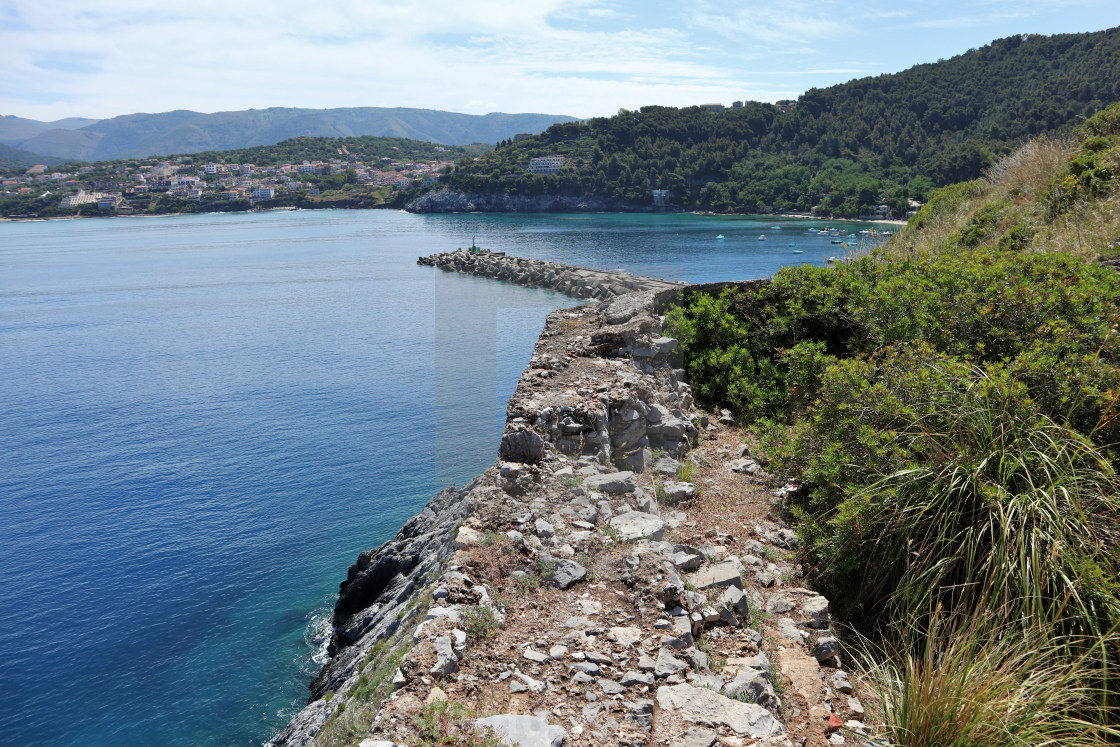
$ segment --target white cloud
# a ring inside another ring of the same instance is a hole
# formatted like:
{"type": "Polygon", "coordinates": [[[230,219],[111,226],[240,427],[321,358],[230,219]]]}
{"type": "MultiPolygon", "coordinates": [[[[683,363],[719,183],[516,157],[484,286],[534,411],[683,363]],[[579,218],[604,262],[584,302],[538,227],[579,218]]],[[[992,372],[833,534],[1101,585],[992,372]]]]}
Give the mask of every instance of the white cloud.
{"type": "MultiPolygon", "coordinates": [[[[857,4],[835,0],[791,0],[780,7],[751,0],[689,5],[660,0],[536,0],[516,4],[498,0],[405,2],[401,0],[287,0],[255,4],[210,0],[173,4],[131,0],[3,0],[0,13],[0,112],[47,119],[188,108],[202,111],[289,106],[407,106],[480,112],[494,110],[598,115],[654,103],[684,105],[710,100],[773,99],[797,94],[806,87],[840,82],[853,75],[891,71],[976,46],[975,33],[964,43],[938,25],[975,23],[992,37],[1035,29],[1018,27],[1010,0],[918,0],[902,8],[885,0],[857,4]]],[[[1053,0],[1029,0],[1022,6],[1040,22],[1071,15],[1053,0]]],[[[1074,5],[1104,18],[1108,0],[1085,0],[1074,5]]]]}

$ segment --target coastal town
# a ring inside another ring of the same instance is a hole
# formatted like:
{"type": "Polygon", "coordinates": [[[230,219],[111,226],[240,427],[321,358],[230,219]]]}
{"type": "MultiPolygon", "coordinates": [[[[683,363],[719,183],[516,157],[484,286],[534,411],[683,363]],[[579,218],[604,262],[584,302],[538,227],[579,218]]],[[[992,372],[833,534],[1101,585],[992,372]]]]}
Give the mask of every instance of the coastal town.
{"type": "Polygon", "coordinates": [[[362,162],[340,152],[339,158],[262,166],[246,163],[202,162],[189,156],[82,165],[72,170],[52,170],[39,163],[23,173],[0,178],[0,194],[6,197],[29,198],[56,208],[59,214],[133,215],[148,212],[165,212],[154,208],[161,197],[201,204],[231,203],[231,207],[278,206],[297,204],[300,198],[314,198],[328,189],[357,189],[360,195],[383,188],[387,191],[429,186],[454,166],[451,160],[409,161],[383,157],[377,162],[362,162]]]}

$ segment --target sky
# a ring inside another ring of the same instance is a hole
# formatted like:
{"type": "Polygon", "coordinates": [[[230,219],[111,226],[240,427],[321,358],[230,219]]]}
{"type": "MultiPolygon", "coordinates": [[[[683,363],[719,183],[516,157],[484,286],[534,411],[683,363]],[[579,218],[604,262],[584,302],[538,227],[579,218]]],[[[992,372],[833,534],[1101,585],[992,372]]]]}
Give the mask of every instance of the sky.
{"type": "Polygon", "coordinates": [[[123,0],[0,0],[0,113],[48,121],[73,116],[103,118],[124,114],[182,109],[209,112],[280,106],[318,108],[363,106],[427,108],[476,114],[533,112],[588,117],[654,104],[677,106],[743,100],[773,101],[796,97],[806,90],[947,58],[1007,36],[1095,31],[1120,25],[1119,0],[794,0],[706,2],[647,0],[313,0],[190,0],[183,2],[123,0]]]}

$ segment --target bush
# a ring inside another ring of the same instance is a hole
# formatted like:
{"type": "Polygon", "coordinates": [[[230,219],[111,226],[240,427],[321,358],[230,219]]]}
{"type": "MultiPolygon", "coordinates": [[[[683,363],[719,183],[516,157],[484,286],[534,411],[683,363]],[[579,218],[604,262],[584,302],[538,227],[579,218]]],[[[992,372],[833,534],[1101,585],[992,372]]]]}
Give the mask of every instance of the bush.
{"type": "Polygon", "coordinates": [[[815,489],[802,506],[804,527],[821,575],[861,617],[904,616],[942,604],[950,610],[986,602],[992,607],[1019,606],[1023,615],[1043,612],[1048,605],[1061,605],[1080,633],[1100,633],[1120,623],[1120,593],[1115,562],[1120,525],[1120,485],[1108,460],[1085,438],[1042,415],[1021,384],[999,365],[978,370],[922,348],[893,352],[876,362],[847,361],[828,372],[814,410],[796,425],[788,446],[773,449],[778,468],[795,468],[815,489]],[[999,598],[984,601],[980,594],[990,589],[999,598]]]}
{"type": "Polygon", "coordinates": [[[494,637],[498,629],[501,625],[493,610],[487,606],[478,605],[465,607],[462,611],[465,631],[470,638],[476,640],[488,640],[494,637]]]}

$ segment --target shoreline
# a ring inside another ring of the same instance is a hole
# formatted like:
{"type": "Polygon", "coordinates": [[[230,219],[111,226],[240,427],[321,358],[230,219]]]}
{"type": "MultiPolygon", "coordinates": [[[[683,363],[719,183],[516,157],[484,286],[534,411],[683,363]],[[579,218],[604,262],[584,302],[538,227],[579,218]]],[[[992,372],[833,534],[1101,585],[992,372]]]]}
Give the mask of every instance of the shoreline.
{"type": "MultiPolygon", "coordinates": [[[[401,208],[388,205],[372,207],[349,208],[331,205],[320,207],[303,207],[285,206],[238,211],[210,210],[190,212],[120,215],[65,215],[41,217],[21,217],[15,218],[0,216],[0,223],[24,223],[69,220],[95,220],[119,218],[158,218],[188,215],[235,214],[262,212],[285,212],[327,210],[400,210],[401,208]]],[[[821,217],[801,214],[743,213],[717,213],[706,211],[673,211],[706,217],[733,217],[787,219],[878,224],[901,226],[907,225],[908,221],[897,219],[871,220],[869,219],[821,217]]],[[[555,214],[583,214],[587,212],[612,215],[651,214],[646,211],[556,211],[555,214]]],[[[499,213],[524,214],[516,211],[471,211],[475,213],[499,213]]]]}

